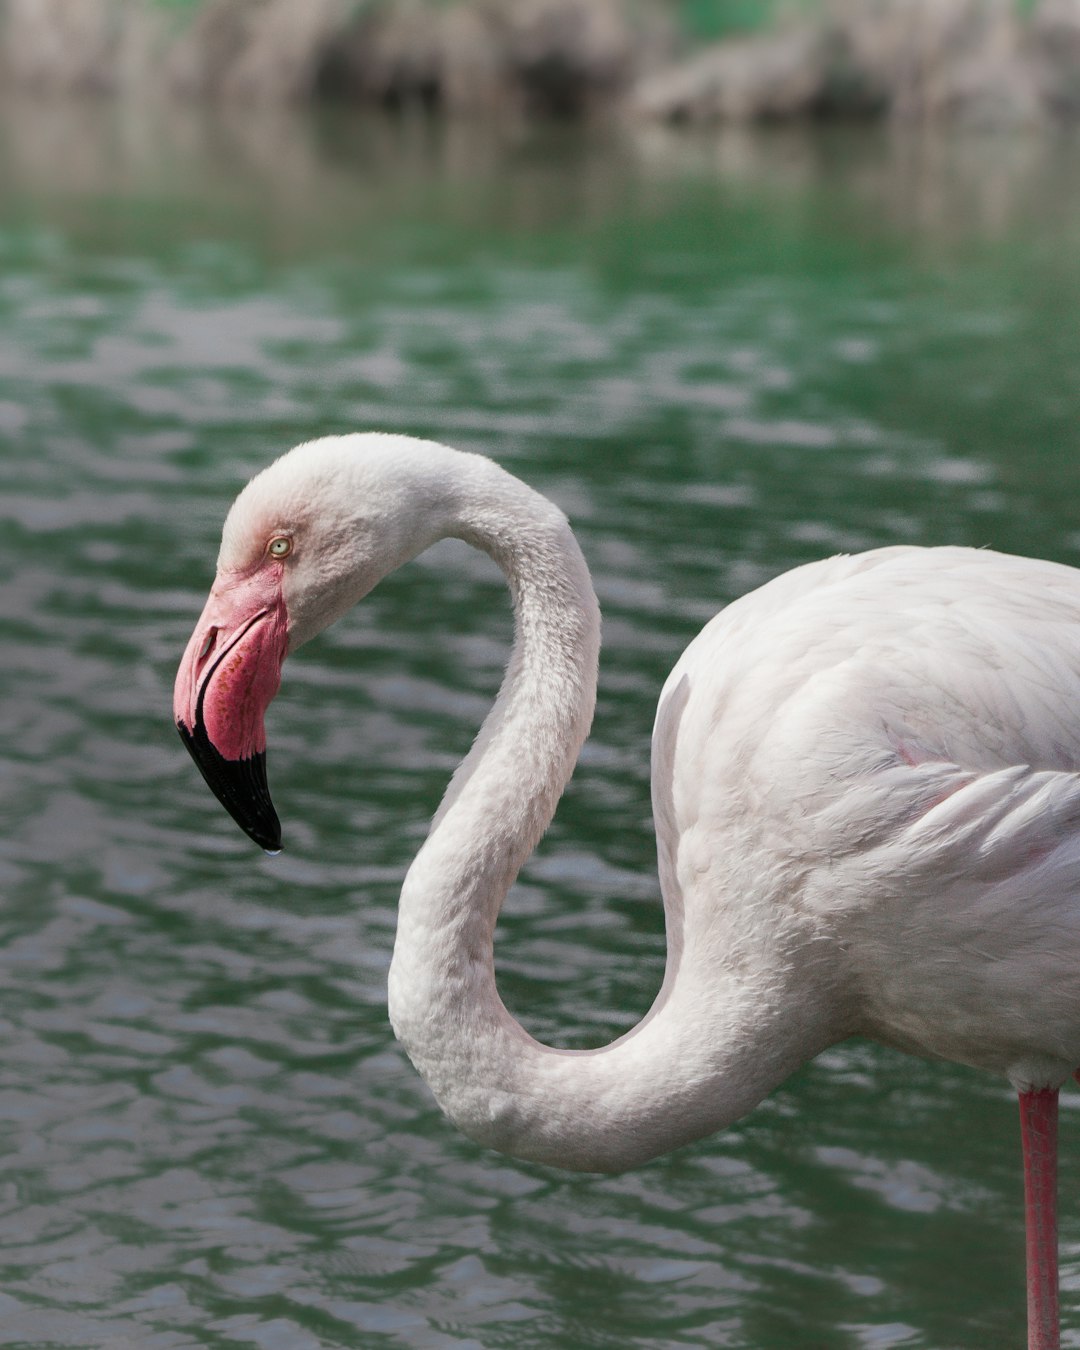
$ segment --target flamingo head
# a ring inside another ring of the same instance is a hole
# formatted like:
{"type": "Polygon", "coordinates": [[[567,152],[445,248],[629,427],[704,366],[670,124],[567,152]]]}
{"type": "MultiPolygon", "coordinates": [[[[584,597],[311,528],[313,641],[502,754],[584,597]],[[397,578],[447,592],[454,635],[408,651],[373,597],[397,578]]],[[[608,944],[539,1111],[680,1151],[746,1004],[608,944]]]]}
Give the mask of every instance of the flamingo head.
{"type": "Polygon", "coordinates": [[[225,523],[214,585],[179,666],[174,689],[174,715],[181,738],[213,792],[242,829],[269,853],[281,848],[281,827],[267,787],[265,713],[279,688],[284,657],[348,610],[385,575],[449,531],[439,480],[451,450],[406,438],[371,434],[327,438],[298,446],[254,478],[234,502],[225,523]]]}

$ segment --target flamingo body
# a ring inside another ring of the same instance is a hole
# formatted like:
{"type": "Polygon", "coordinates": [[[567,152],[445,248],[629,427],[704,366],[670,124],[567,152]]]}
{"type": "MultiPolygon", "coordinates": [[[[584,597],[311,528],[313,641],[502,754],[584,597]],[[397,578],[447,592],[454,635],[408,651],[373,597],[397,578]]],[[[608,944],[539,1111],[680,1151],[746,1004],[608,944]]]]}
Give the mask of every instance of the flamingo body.
{"type": "Polygon", "coordinates": [[[801,566],[728,606],[689,646],[662,689],[653,737],[653,802],[669,950],[663,985],[644,1020],[609,1046],[577,1053],[540,1045],[508,1013],[497,992],[491,943],[501,904],[552,815],[589,729],[595,699],[600,616],[586,565],[565,517],[548,501],[486,459],[407,438],[360,434],[301,445],[261,473],[241,492],[226,521],[215,583],[177,674],[174,708],[179,730],[211,787],[252,839],[274,850],[281,832],[266,789],[264,717],[286,654],[347,611],[385,575],[446,535],[486,550],[504,571],[515,605],[515,638],[506,677],[473,747],[457,770],[402,888],[388,999],[393,1028],[449,1117],[476,1140],[515,1155],[576,1170],[621,1170],[712,1132],[741,1117],[795,1069],[828,1045],[860,1033],[913,1053],[971,1064],[1007,1077],[1022,1094],[1028,1171],[1031,1350],[1057,1346],[1053,1148],[1057,1089],[1080,1062],[1080,575],[1060,565],[970,549],[893,548],[801,566]]]}
{"type": "Polygon", "coordinates": [[[1020,1089],[1060,1086],[1080,1059],[1080,573],[1060,565],[979,550],[894,548],[802,566],[731,604],[689,645],[662,692],[654,740],[654,801],[662,875],[683,894],[687,926],[719,962],[729,925],[754,927],[776,912],[831,952],[838,998],[847,1008],[851,1030],[913,1053],[961,1062],[1004,1074],[1020,1089]]]}

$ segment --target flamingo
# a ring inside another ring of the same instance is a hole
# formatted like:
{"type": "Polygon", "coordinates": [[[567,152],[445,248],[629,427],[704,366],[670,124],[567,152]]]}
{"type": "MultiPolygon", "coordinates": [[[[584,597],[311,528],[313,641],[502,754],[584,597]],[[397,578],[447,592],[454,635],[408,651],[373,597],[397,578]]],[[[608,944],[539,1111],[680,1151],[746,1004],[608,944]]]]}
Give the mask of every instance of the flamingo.
{"type": "Polygon", "coordinates": [[[505,680],[472,748],[456,771],[403,883],[388,993],[391,1026],[448,1117],[476,1141],[510,1155],[570,1169],[609,1172],[633,1167],[736,1122],[807,1059],[855,1033],[917,1055],[955,1061],[1003,1075],[1019,1093],[1026,1186],[1029,1350],[1057,1348],[1056,1115],[1059,1089],[1080,1062],[1080,572],[1054,563],[965,548],[892,547],[802,565],[730,604],[689,644],[661,691],[652,742],[652,794],[668,949],[662,988],[641,1023],[603,1049],[570,1052],[541,1045],[510,1016],[496,990],[492,936],[503,900],[550,819],[591,725],[601,622],[586,562],[562,512],[490,459],[407,437],[371,433],[329,437],[298,446],[251,479],[226,517],[214,585],[178,669],[174,708],[178,730],[209,785],[242,829],[268,852],[280,849],[280,826],[266,786],[264,719],[287,655],[346,612],[387,574],[446,536],[484,549],[504,571],[514,602],[515,633],[505,680]]]}

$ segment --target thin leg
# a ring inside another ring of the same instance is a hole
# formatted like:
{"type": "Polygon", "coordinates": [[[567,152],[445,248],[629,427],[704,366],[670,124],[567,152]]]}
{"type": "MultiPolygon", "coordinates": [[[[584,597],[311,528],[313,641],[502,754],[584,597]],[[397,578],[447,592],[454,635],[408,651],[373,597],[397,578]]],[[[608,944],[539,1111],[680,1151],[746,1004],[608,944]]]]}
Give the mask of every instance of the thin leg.
{"type": "Polygon", "coordinates": [[[1019,1097],[1025,1182],[1026,1247],[1028,1328],[1028,1350],[1059,1350],[1058,1249],[1056,1206],[1057,1194],[1057,1147],[1058,1091],[1046,1089],[1021,1093],[1019,1097]]]}

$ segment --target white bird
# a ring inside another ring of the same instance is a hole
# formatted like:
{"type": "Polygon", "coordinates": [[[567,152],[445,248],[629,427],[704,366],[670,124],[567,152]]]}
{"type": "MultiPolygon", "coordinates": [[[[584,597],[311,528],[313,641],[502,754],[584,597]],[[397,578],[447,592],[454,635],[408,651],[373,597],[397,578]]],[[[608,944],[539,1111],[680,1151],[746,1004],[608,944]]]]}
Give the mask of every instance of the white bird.
{"type": "Polygon", "coordinates": [[[563,513],[490,460],[411,438],[370,434],[321,439],[295,448],[248,483],[226,519],[216,581],[177,674],[174,716],[205,778],[246,833],[270,851],[280,847],[280,828],[266,789],[263,719],[286,655],[355,605],[385,575],[447,535],[488,552],[504,571],[514,600],[515,636],[506,678],[471,750],[458,769],[403,884],[388,998],[393,1028],[446,1113],[473,1139],[515,1156],[573,1169],[616,1172],[730,1125],[821,1049],[857,1033],[914,1054],[974,1065],[1007,1078],[1020,1093],[1028,1186],[1029,1350],[1057,1347],[1056,1110],[1058,1090],[1080,1061],[1080,573],[1062,565],[961,548],[890,548],[803,565],[726,607],[689,646],[662,689],[653,737],[652,792],[669,955],[661,991],[641,1024],[603,1049],[573,1052],[540,1045],[506,1011],[495,986],[492,936],[503,900],[552,815],[587,734],[594,709],[600,618],[587,567],[563,513]]]}

